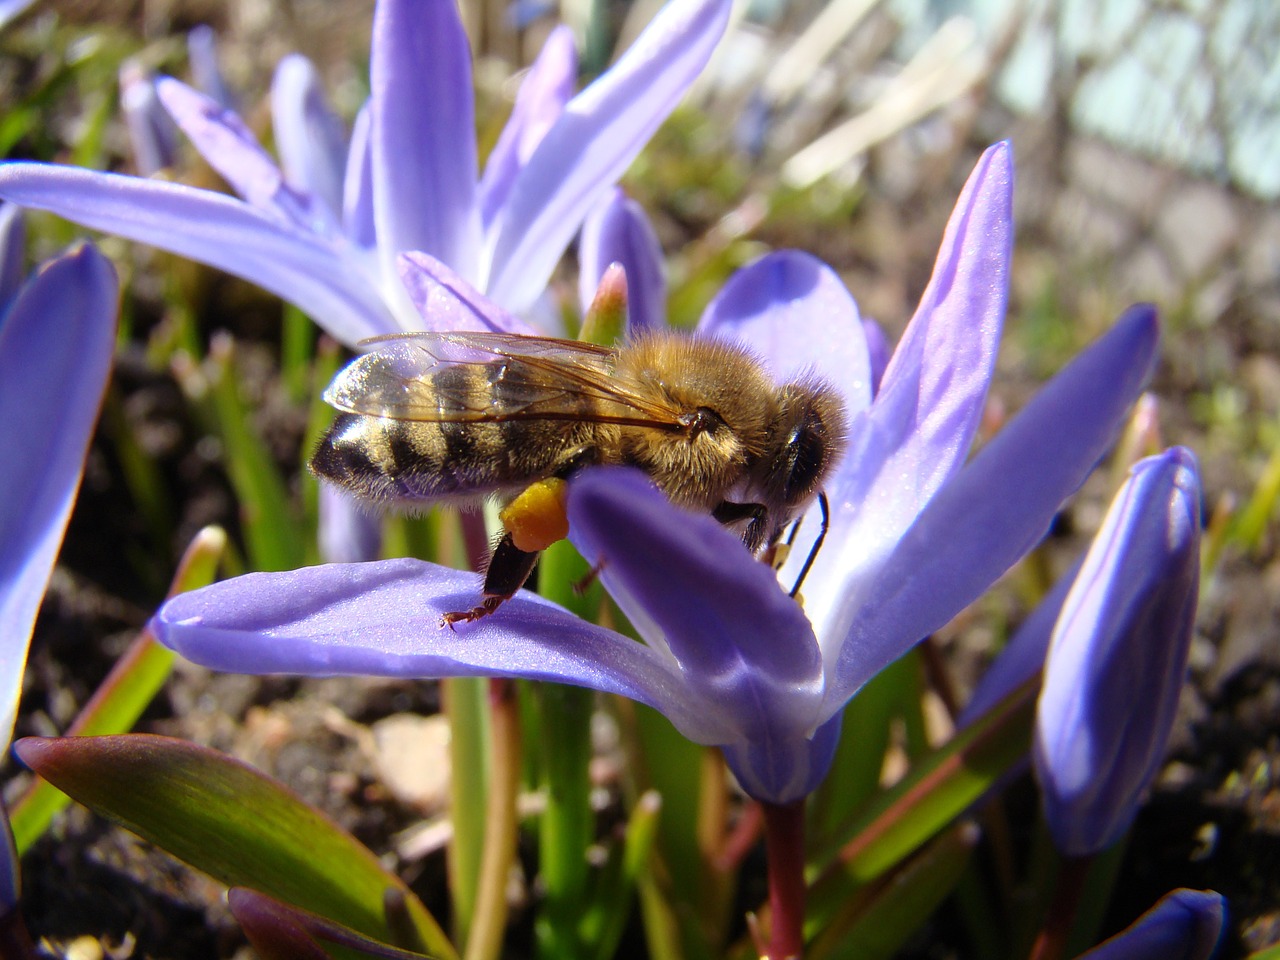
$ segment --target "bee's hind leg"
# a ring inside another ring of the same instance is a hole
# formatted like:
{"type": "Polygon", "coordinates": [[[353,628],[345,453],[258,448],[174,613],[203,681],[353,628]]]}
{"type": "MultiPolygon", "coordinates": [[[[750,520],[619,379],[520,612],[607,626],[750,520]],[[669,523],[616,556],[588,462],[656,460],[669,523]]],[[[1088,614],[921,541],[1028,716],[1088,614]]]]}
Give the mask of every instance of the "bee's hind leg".
{"type": "Polygon", "coordinates": [[[488,565],[483,587],[483,598],[480,604],[467,611],[446,612],[441,618],[441,626],[453,627],[457,622],[470,622],[491,614],[516,593],[528,579],[540,554],[522,550],[515,546],[512,535],[509,531],[500,540],[488,565]]]}

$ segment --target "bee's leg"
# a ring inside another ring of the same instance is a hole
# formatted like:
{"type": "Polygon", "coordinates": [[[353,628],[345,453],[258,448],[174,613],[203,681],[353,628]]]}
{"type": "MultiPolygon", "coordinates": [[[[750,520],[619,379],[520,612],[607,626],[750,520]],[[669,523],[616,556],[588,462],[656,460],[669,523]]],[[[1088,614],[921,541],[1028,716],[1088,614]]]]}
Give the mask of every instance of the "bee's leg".
{"type": "Polygon", "coordinates": [[[744,543],[753,554],[758,554],[769,538],[769,513],[765,505],[754,503],[739,503],[731,501],[723,501],[712,512],[712,516],[720,523],[727,526],[747,520],[742,536],[744,543]]]}
{"type": "Polygon", "coordinates": [[[448,612],[441,617],[441,626],[451,626],[459,622],[471,622],[494,612],[521,588],[528,579],[538,559],[539,552],[524,551],[515,546],[512,535],[509,531],[502,538],[495,549],[487,569],[483,587],[483,598],[480,604],[467,611],[448,612]]]}

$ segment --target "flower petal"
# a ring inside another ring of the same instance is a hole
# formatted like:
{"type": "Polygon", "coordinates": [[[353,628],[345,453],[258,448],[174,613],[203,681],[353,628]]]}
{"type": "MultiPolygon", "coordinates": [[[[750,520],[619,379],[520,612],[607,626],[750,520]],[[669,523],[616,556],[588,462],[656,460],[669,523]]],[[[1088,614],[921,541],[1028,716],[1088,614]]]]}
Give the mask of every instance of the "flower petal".
{"type": "Polygon", "coordinates": [[[174,165],[178,158],[178,132],[175,124],[160,102],[156,92],[154,78],[140,62],[131,58],[122,63],[119,73],[120,99],[135,168],[140,175],[147,176],[174,165]]]}
{"type": "Polygon", "coordinates": [[[819,259],[797,249],[773,252],[737,271],[711,303],[699,322],[698,333],[741,341],[759,355],[780,384],[812,373],[830,382],[843,395],[847,414],[851,418],[871,403],[870,356],[856,303],[836,273],[819,259]]]}
{"type": "Polygon", "coordinates": [[[666,329],[666,286],[662,251],[657,237],[642,207],[615,187],[589,214],[583,224],[579,242],[579,295],[584,314],[592,302],[604,272],[614,263],[620,264],[625,272],[627,295],[627,326],[630,331],[666,329]]]}
{"type": "Polygon", "coordinates": [[[1116,842],[1131,823],[1143,794],[1161,766],[1184,680],[1197,599],[1199,574],[1200,486],[1195,456],[1181,447],[1139,462],[1114,500],[1059,615],[1047,659],[1037,714],[1034,759],[1049,827],[1059,849],[1071,857],[1096,853],[1116,842]]]}
{"type": "Polygon", "coordinates": [[[535,300],[588,211],[625,170],[703,68],[724,31],[731,6],[730,0],[671,0],[617,63],[568,104],[559,120],[546,135],[517,178],[492,243],[484,289],[510,310],[521,311],[535,300]]]}
{"type": "Polygon", "coordinates": [[[351,495],[330,483],[320,483],[318,513],[318,535],[320,554],[325,562],[335,563],[364,562],[378,559],[382,538],[382,518],[373,514],[351,495]]]}
{"type": "Polygon", "coordinates": [[[112,265],[89,244],[44,266],[21,291],[0,328],[0,416],[7,448],[23,454],[0,459],[0,610],[0,743],[8,743],[12,731],[31,631],[69,518],[108,375],[115,337],[118,285],[112,265]]]}
{"type": "Polygon", "coordinates": [[[163,77],[156,81],[156,93],[168,112],[206,160],[242,198],[255,207],[303,230],[324,234],[333,230],[336,225],[331,211],[327,210],[310,195],[290,186],[272,157],[263,148],[238,115],[219,106],[214,100],[170,77],[163,77]]]}
{"type": "Polygon", "coordinates": [[[373,205],[373,190],[370,133],[370,110],[367,102],[358,113],[353,127],[345,170],[343,189],[342,221],[348,238],[359,247],[371,249],[376,245],[376,230],[373,205]]]}
{"type": "Polygon", "coordinates": [[[218,63],[217,50],[217,37],[215,31],[207,25],[198,25],[189,31],[187,38],[187,49],[189,65],[196,87],[225,109],[236,110],[236,99],[226,84],[218,63]]]}
{"type": "Polygon", "coordinates": [[[286,225],[227,195],[186,186],[49,164],[18,162],[0,164],[0,196],[17,203],[53,212],[88,227],[160,247],[219,268],[254,282],[300,307],[334,337],[347,344],[398,329],[382,300],[348,250],[286,225]]]}
{"type": "MultiPolygon", "coordinates": [[[[997,353],[1006,302],[1012,238],[1012,155],[1008,144],[989,147],[973,171],[949,219],[932,276],[916,312],[887,366],[870,411],[850,428],[854,451],[834,487],[832,537],[869,563],[883,557],[946,480],[963,465],[980,420],[997,353]]],[[[850,562],[833,551],[820,558],[815,582],[822,580],[822,565],[850,562]]]]}
{"type": "Polygon", "coordinates": [[[1142,305],[1127,310],[1114,327],[1055,377],[959,474],[941,489],[885,561],[868,578],[831,578],[820,593],[810,586],[808,608],[827,656],[836,656],[835,676],[825,710],[833,712],[864,682],[970,603],[1043,537],[1055,513],[1091,472],[1118,432],[1127,411],[1150,376],[1159,334],[1154,307],[1142,305]]]}
{"type": "Polygon", "coordinates": [[[488,229],[507,199],[514,180],[574,93],[578,69],[578,61],[572,30],[563,24],[551,32],[520,86],[512,112],[488,158],[480,185],[480,209],[483,226],[488,229]]]}
{"type": "Polygon", "coordinates": [[[507,312],[482,295],[465,280],[443,263],[426,253],[410,251],[399,258],[400,273],[405,289],[422,319],[422,330],[461,332],[503,332],[531,336],[541,333],[519,318],[507,312]]]}
{"type": "Polygon", "coordinates": [[[571,480],[568,507],[571,537],[587,559],[601,569],[601,580],[650,645],[670,653],[702,708],[717,713],[740,734],[735,739],[764,744],[790,743],[813,734],[816,708],[822,697],[822,665],[815,639],[800,607],[780,589],[771,568],[752,557],[739,539],[710,517],[675,508],[638,470],[599,467],[571,480]]]}
{"type": "Polygon", "coordinates": [[[271,91],[271,110],[276,150],[280,156],[287,182],[321,201],[337,223],[343,208],[343,184],[348,143],[341,120],[333,112],[326,101],[318,73],[310,61],[301,55],[291,54],[280,61],[274,74],[271,91]]]}
{"type": "Polygon", "coordinates": [[[1226,905],[1224,898],[1216,892],[1179,889],[1163,896],[1154,907],[1123,931],[1081,956],[1079,960],[1208,960],[1215,955],[1225,927],[1226,905]]]}
{"type": "Polygon", "coordinates": [[[445,612],[471,607],[480,595],[478,576],[407,558],[374,563],[325,565],[280,573],[253,573],[179,596],[163,605],[151,623],[158,640],[191,660],[218,670],[255,674],[345,675],[403,677],[501,676],[556,681],[616,693],[644,702],[667,714],[683,733],[707,744],[733,735],[718,717],[700,708],[668,661],[646,646],[586,622],[539,597],[522,591],[494,615],[453,630],[439,626],[445,612]]]}
{"type": "Polygon", "coordinates": [[[23,274],[25,247],[25,220],[20,206],[9,203],[0,203],[0,327],[6,310],[21,288],[24,279],[23,274]]]}
{"type": "Polygon", "coordinates": [[[840,738],[841,714],[837,713],[810,736],[785,740],[767,739],[724,745],[722,751],[730,768],[746,793],[759,801],[781,804],[803,799],[816,789],[830,770],[840,738]]]}
{"type": "Polygon", "coordinates": [[[371,146],[375,216],[384,277],[387,283],[395,283],[398,253],[417,250],[432,254],[466,277],[474,277],[480,236],[479,217],[475,201],[477,170],[470,47],[454,0],[382,0],[375,7],[371,55],[371,146]]]}

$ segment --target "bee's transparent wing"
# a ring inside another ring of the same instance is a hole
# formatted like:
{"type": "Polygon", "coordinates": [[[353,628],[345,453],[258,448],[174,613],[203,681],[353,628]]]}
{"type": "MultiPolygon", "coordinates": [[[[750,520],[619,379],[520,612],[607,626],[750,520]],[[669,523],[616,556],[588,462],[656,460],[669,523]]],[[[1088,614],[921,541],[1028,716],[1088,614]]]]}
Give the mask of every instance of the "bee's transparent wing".
{"type": "Polygon", "coordinates": [[[627,383],[614,371],[613,350],[577,341],[496,333],[449,333],[425,332],[374,338],[359,344],[366,352],[341,371],[324,394],[325,401],[343,412],[405,420],[444,422],[492,422],[523,419],[571,419],[675,427],[681,412],[636,384],[627,383]]]}

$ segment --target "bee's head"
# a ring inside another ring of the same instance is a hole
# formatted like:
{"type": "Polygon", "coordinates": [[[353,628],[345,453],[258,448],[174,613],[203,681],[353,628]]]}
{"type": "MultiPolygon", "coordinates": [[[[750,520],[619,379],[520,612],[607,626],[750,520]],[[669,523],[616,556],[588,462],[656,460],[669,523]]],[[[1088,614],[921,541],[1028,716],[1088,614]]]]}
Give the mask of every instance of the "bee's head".
{"type": "Polygon", "coordinates": [[[763,485],[771,502],[779,507],[785,518],[792,517],[812,500],[844,450],[846,417],[842,399],[836,389],[822,380],[810,379],[787,384],[779,390],[780,409],[776,453],[763,480],[763,485]]]}

